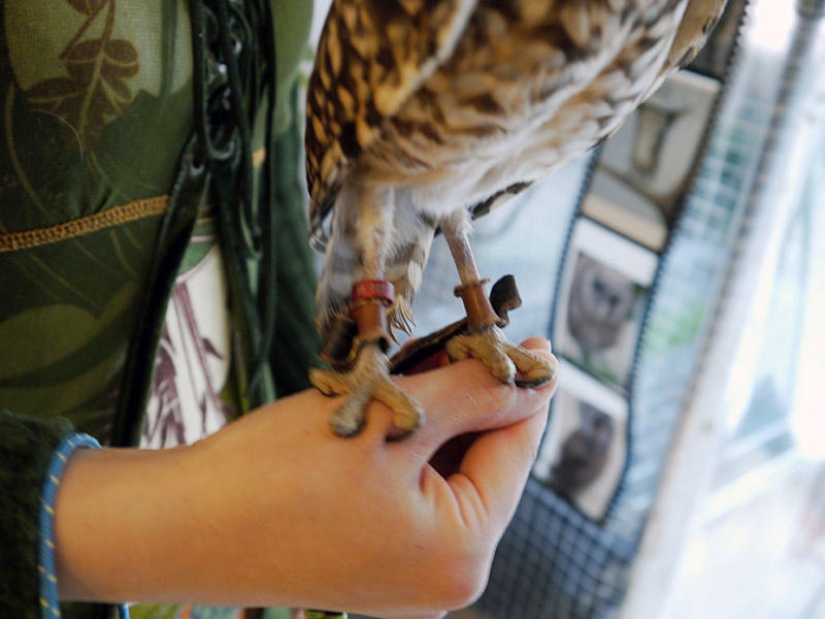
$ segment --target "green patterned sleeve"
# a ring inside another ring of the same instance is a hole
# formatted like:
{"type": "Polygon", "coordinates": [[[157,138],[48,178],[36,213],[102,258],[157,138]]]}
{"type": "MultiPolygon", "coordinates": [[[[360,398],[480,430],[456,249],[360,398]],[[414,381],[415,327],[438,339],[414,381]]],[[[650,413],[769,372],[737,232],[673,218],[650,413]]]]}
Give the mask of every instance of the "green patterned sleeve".
{"type": "Polygon", "coordinates": [[[39,503],[43,481],[52,453],[63,438],[73,430],[71,424],[64,419],[43,420],[20,416],[0,408],[0,617],[13,617],[21,619],[34,619],[40,616],[38,597],[39,593],[38,553],[39,533],[39,503]]]}

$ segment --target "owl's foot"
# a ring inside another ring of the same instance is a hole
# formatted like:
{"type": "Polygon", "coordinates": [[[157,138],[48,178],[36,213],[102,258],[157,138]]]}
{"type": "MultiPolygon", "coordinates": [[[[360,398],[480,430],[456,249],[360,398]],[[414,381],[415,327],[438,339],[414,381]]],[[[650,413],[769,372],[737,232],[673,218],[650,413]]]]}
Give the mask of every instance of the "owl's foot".
{"type": "Polygon", "coordinates": [[[496,378],[504,383],[533,388],[541,386],[553,380],[557,370],[557,360],[549,360],[508,341],[499,326],[506,326],[509,321],[509,311],[520,306],[521,301],[513,276],[506,276],[497,282],[488,301],[483,289],[486,280],[479,280],[457,287],[455,294],[462,299],[467,315],[467,331],[450,339],[445,347],[451,360],[456,361],[472,357],[482,361],[496,378]]]}
{"type": "Polygon", "coordinates": [[[509,342],[497,325],[484,325],[470,332],[456,336],[446,344],[446,350],[451,360],[456,361],[472,357],[482,361],[496,378],[504,383],[533,388],[541,386],[553,380],[557,370],[557,363],[509,342]]]}
{"type": "Polygon", "coordinates": [[[399,439],[408,435],[424,424],[424,413],[421,406],[390,379],[389,362],[386,354],[389,344],[386,310],[392,303],[394,291],[391,283],[383,280],[360,280],[353,285],[349,319],[341,321],[328,342],[329,350],[322,351],[322,357],[332,366],[332,370],[311,369],[309,377],[313,385],[326,396],[344,395],[348,396],[330,419],[330,427],[336,435],[346,437],[356,435],[365,424],[366,410],[371,400],[376,399],[387,405],[393,411],[393,425],[388,438],[399,439]]]}
{"type": "Polygon", "coordinates": [[[401,389],[390,379],[388,358],[377,341],[362,344],[352,369],[345,371],[311,369],[310,379],[314,386],[327,396],[344,395],[348,396],[340,407],[334,412],[330,422],[330,427],[335,434],[342,437],[353,436],[359,432],[365,423],[367,405],[373,399],[379,400],[388,406],[393,412],[393,427],[389,438],[399,439],[408,435],[424,424],[424,412],[419,403],[401,389]]]}

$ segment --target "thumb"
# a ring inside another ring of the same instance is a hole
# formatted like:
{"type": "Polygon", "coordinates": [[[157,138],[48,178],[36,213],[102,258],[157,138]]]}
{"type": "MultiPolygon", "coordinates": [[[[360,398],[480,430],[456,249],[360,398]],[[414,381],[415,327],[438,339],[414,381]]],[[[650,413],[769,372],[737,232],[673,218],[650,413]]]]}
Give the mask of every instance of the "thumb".
{"type": "Polygon", "coordinates": [[[537,453],[546,424],[548,407],[544,406],[542,412],[504,428],[490,430],[477,436],[465,453],[457,472],[447,480],[462,508],[475,511],[480,522],[486,522],[498,539],[513,516],[537,453]]]}

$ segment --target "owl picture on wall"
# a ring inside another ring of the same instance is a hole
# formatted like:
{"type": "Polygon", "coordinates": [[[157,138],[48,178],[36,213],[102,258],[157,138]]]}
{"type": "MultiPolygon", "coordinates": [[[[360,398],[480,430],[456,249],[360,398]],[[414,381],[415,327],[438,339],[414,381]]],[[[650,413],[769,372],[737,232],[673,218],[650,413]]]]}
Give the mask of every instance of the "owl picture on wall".
{"type": "Polygon", "coordinates": [[[597,479],[604,470],[611,445],[615,435],[615,423],[612,417],[586,401],[578,401],[578,424],[572,433],[562,443],[559,456],[551,469],[549,483],[559,494],[573,498],[597,479]]]}
{"type": "Polygon", "coordinates": [[[591,356],[616,346],[624,327],[631,318],[636,301],[641,291],[640,287],[618,271],[603,264],[584,253],[579,253],[570,292],[567,320],[569,330],[584,355],[591,356]]]}
{"type": "Polygon", "coordinates": [[[548,428],[533,470],[534,477],[591,519],[599,520],[604,517],[620,485],[627,458],[627,428],[628,408],[623,396],[574,366],[561,360],[560,371],[564,379],[554,399],[548,428]]]}
{"type": "Polygon", "coordinates": [[[623,390],[627,388],[633,359],[652,280],[658,260],[655,254],[601,226],[583,218],[577,224],[571,240],[555,325],[555,344],[563,356],[587,373],[605,383],[623,390]]]}

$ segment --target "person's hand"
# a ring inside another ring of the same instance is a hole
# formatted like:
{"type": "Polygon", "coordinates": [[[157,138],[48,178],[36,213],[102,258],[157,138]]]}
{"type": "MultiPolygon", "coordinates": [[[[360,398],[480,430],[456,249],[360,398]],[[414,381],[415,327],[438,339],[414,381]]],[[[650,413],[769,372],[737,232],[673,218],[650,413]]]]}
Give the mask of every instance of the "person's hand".
{"type": "MultiPolygon", "coordinates": [[[[344,439],[332,435],[326,421],[340,401],[309,390],[260,408],[191,447],[163,451],[107,450],[80,453],[71,460],[59,494],[55,521],[60,591],[67,599],[181,601],[218,605],[283,606],[337,609],[384,617],[435,617],[476,600],[486,584],[495,547],[513,515],[540,442],[555,382],[537,391],[499,384],[478,361],[470,360],[397,380],[422,404],[427,413],[426,425],[404,441],[386,442],[391,413],[379,402],[370,404],[367,423],[360,436],[344,439]]],[[[549,343],[535,338],[524,345],[550,357],[549,343]]]]}

